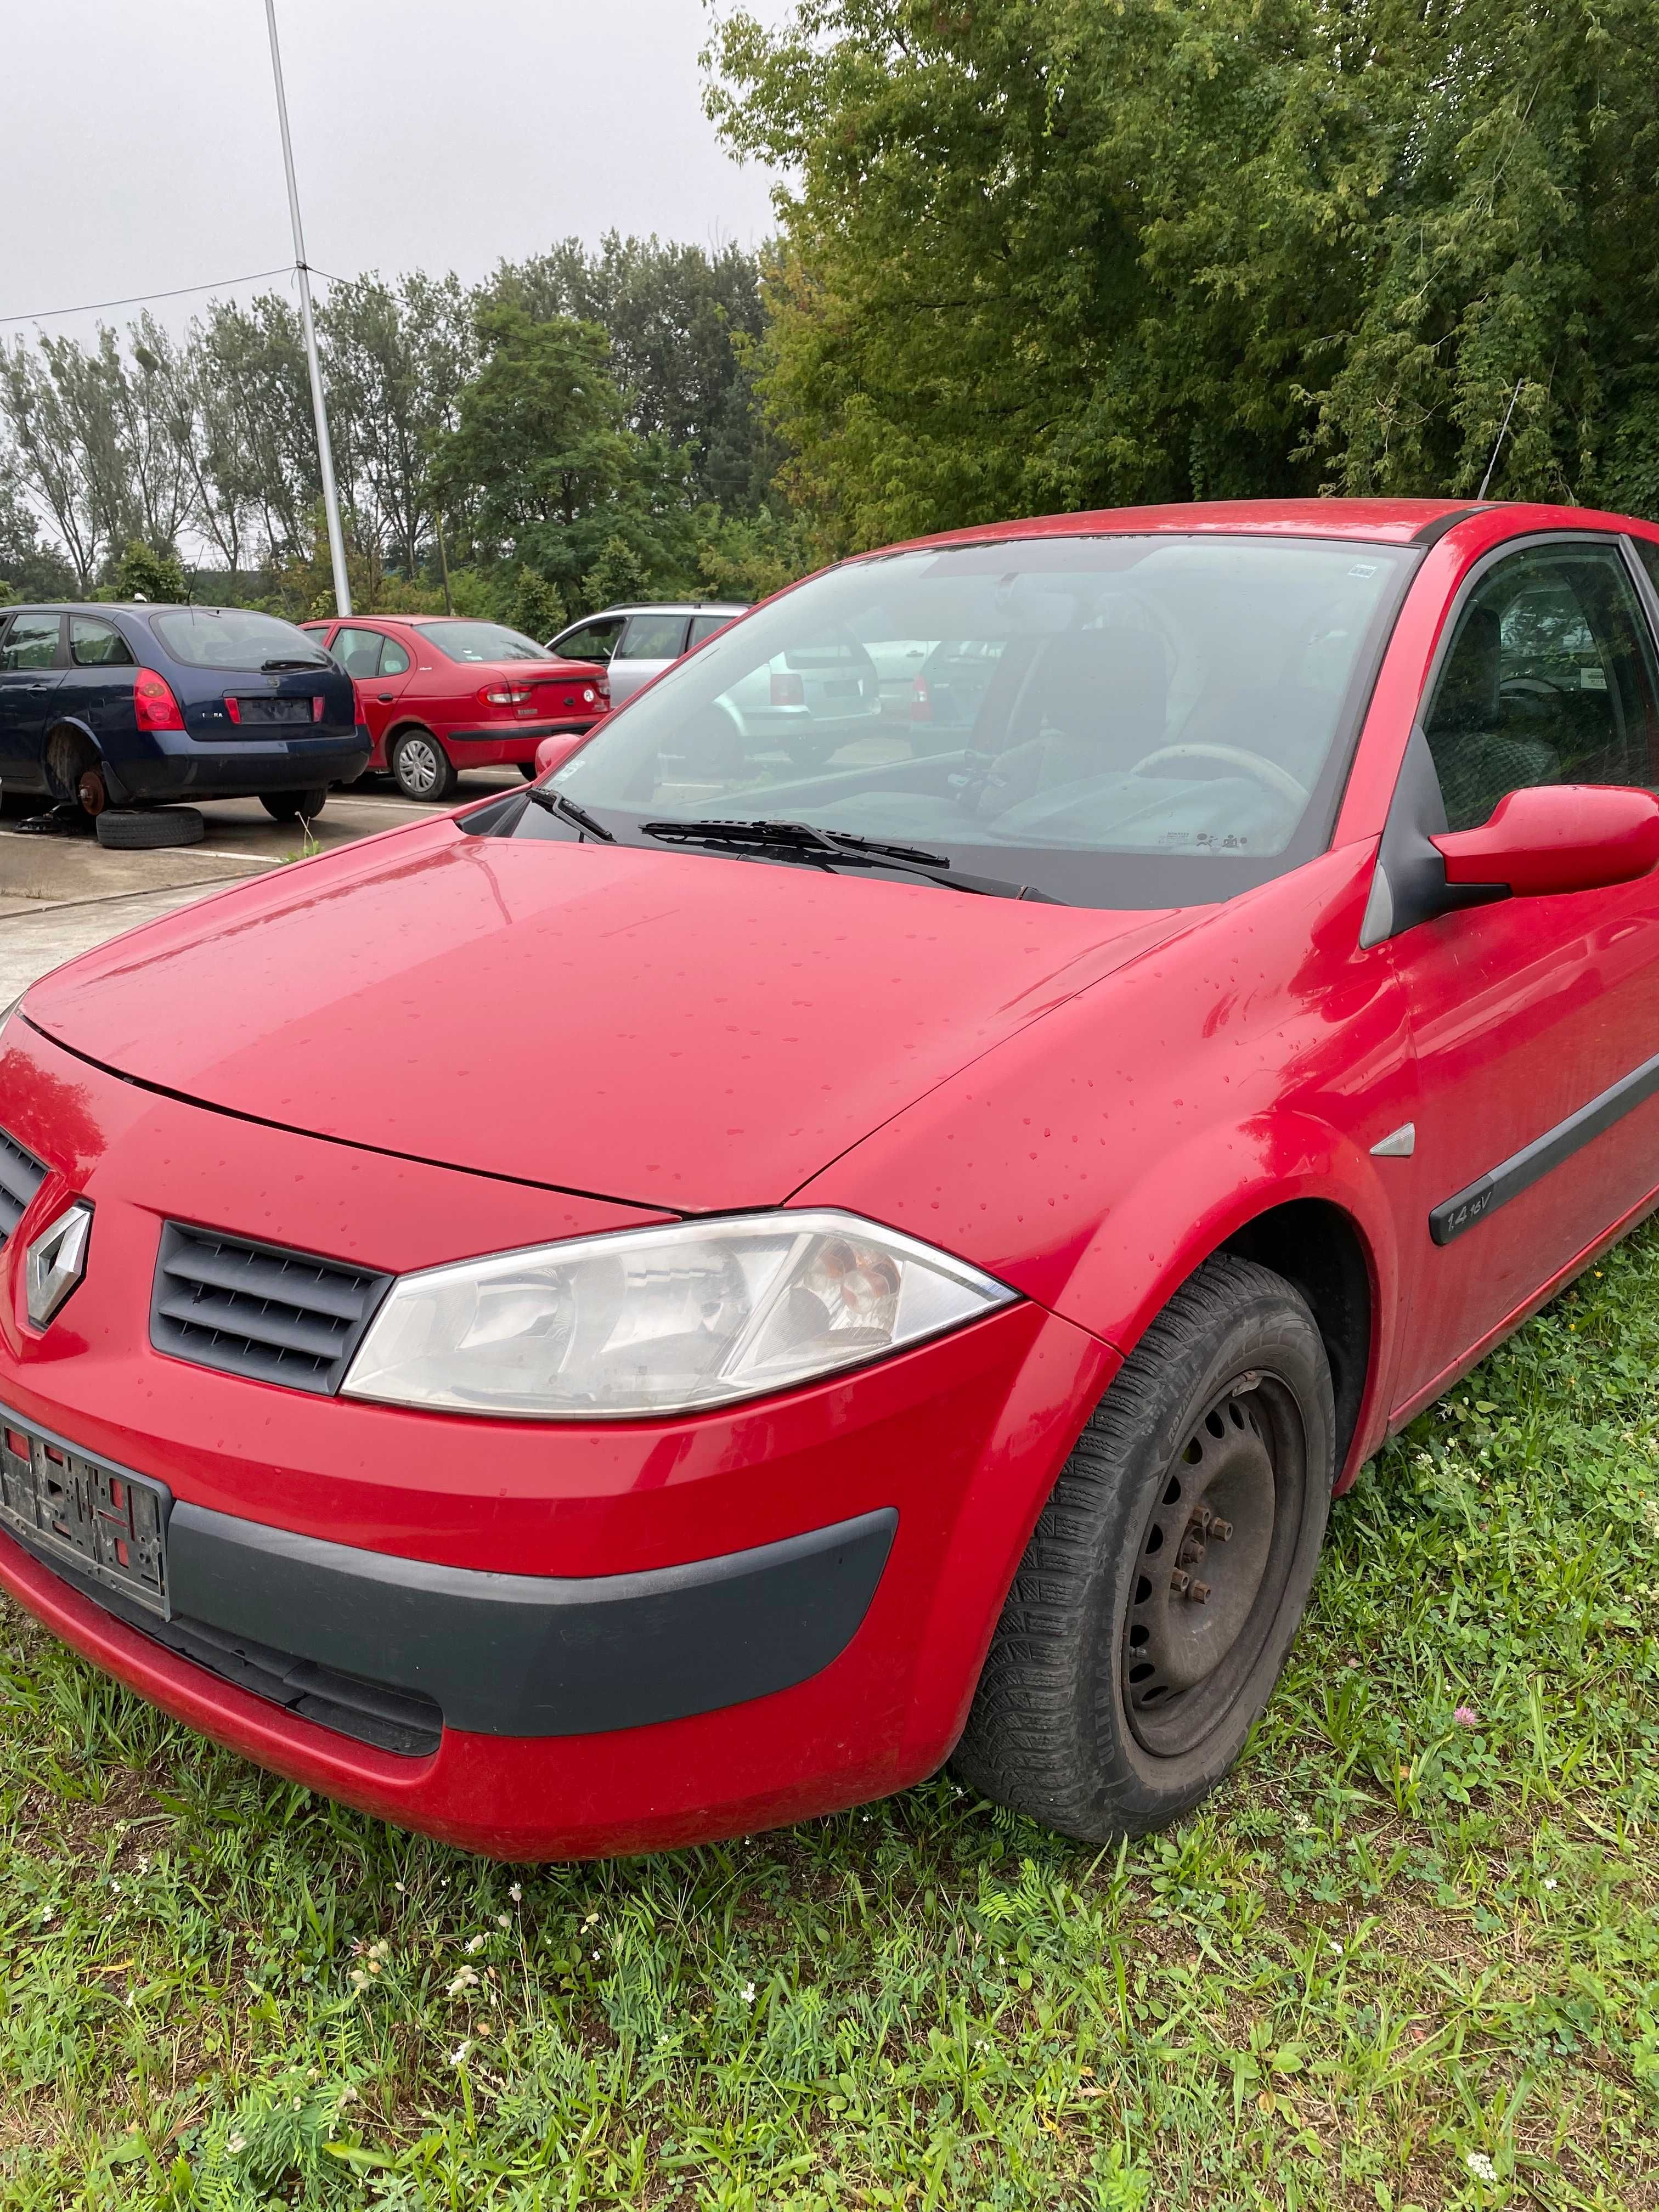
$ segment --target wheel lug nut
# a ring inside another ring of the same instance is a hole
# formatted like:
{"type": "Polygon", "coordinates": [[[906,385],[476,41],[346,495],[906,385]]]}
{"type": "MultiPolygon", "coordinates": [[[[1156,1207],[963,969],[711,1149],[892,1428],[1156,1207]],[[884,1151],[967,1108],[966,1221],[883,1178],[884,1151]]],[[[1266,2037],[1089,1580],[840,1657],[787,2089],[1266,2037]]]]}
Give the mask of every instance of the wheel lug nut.
{"type": "Polygon", "coordinates": [[[1200,1604],[1206,1602],[1211,1594],[1211,1586],[1206,1583],[1200,1581],[1193,1581],[1187,1593],[1191,1602],[1200,1604]]]}
{"type": "Polygon", "coordinates": [[[1189,1588],[1190,1577],[1184,1571],[1178,1568],[1172,1571],[1170,1578],[1170,1589],[1179,1595],[1186,1593],[1189,1588]]]}
{"type": "Polygon", "coordinates": [[[1218,1540],[1224,1542],[1229,1540],[1233,1533],[1233,1523],[1219,1518],[1212,1518],[1209,1526],[1208,1534],[1218,1540]]]}

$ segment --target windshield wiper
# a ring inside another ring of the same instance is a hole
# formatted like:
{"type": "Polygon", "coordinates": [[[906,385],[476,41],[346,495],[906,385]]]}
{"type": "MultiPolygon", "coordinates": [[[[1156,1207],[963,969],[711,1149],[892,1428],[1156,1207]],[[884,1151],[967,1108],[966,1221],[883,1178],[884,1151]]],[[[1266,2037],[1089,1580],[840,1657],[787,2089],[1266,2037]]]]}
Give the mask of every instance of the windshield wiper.
{"type": "Polygon", "coordinates": [[[643,833],[660,839],[768,848],[783,847],[805,852],[864,854],[943,871],[951,867],[949,858],[919,848],[883,842],[855,835],[794,822],[763,820],[657,821],[642,823],[643,833]]]}
{"type": "Polygon", "coordinates": [[[953,872],[950,858],[920,848],[882,842],[798,822],[764,820],[655,821],[641,823],[641,833],[662,841],[791,857],[821,866],[889,867],[921,876],[942,886],[974,894],[1048,900],[1048,895],[1004,879],[953,872]]]}
{"type": "Polygon", "coordinates": [[[606,842],[616,842],[615,835],[587,811],[560,792],[550,787],[532,786],[526,794],[530,802],[561,817],[591,836],[606,842]]]}
{"type": "Polygon", "coordinates": [[[276,657],[264,660],[261,664],[261,672],[275,672],[324,668],[329,665],[328,657],[325,655],[307,658],[276,657]]]}

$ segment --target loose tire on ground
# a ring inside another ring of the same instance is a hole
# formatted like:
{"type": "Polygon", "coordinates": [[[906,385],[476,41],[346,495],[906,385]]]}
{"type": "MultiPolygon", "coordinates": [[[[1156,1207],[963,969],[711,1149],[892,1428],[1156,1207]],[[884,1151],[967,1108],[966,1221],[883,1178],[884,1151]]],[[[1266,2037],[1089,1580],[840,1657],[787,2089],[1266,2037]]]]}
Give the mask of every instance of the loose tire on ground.
{"type": "Polygon", "coordinates": [[[1086,1842],[1163,1828],[1201,1802],[1231,1767],[1273,1687],[1306,1604],[1324,1534],[1335,1470],[1333,1388],[1323,1346],[1307,1304],[1285,1279],[1252,1262],[1220,1254],[1201,1267],[1152,1323],[1097,1408],[1060,1475],[1021,1562],[996,1630],[955,1763],[962,1776],[984,1794],[1086,1842]]]}
{"type": "Polygon", "coordinates": [[[441,803],[453,793],[458,780],[456,769],[438,741],[429,732],[419,728],[405,731],[397,738],[390,750],[389,764],[394,780],[404,796],[421,802],[441,803]]]}
{"type": "Polygon", "coordinates": [[[144,811],[107,809],[95,817],[95,832],[100,844],[112,849],[137,850],[182,847],[203,842],[205,826],[204,817],[197,809],[186,807],[167,807],[144,811]]]}
{"type": "Polygon", "coordinates": [[[317,787],[307,790],[260,794],[260,805],[272,818],[283,823],[302,818],[308,821],[316,817],[325,808],[328,795],[327,787],[317,787]]]}

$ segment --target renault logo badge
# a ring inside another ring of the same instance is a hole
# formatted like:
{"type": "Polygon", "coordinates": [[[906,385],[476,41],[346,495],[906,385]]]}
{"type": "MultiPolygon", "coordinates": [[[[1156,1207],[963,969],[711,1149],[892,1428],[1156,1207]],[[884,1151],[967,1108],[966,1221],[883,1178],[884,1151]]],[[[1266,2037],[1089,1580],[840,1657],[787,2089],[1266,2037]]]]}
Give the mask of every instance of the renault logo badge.
{"type": "Polygon", "coordinates": [[[90,1202],[77,1199],[28,1247],[26,1257],[26,1297],[28,1319],[36,1328],[45,1329],[83,1278],[93,1212],[90,1202]]]}

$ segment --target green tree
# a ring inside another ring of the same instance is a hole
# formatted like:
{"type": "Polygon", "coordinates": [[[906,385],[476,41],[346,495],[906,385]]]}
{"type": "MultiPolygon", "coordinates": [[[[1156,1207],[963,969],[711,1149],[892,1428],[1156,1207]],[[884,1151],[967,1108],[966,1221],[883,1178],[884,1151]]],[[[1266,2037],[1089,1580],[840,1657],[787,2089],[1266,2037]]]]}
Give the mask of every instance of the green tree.
{"type": "Polygon", "coordinates": [[[1658,279],[1659,140],[1653,0],[1025,0],[1001,7],[939,6],[935,0],[801,0],[778,29],[738,12],[716,31],[709,106],[735,151],[766,159],[790,179],[764,283],[772,319],[761,363],[765,402],[792,456],[784,478],[830,550],[1019,512],[1184,497],[1344,491],[1474,493],[1512,393],[1520,396],[1493,489],[1509,495],[1648,500],[1659,487],[1659,374],[1650,367],[1658,279]]]}
{"type": "Polygon", "coordinates": [[[118,602],[137,599],[160,603],[185,604],[191,597],[190,585],[180,562],[173,553],[160,553],[141,539],[130,539],[113,571],[109,596],[118,602]]]}
{"type": "Polygon", "coordinates": [[[610,371],[623,393],[628,423],[642,438],[659,438],[686,456],[691,499],[747,512],[764,500],[780,457],[756,403],[750,356],[764,327],[757,259],[732,243],[712,253],[696,246],[623,237],[612,231],[593,252],[573,238],[521,263],[500,264],[488,289],[491,296],[541,319],[570,315],[603,327],[611,339],[610,371]]]}
{"type": "Polygon", "coordinates": [[[61,556],[41,542],[38,522],[21,491],[13,466],[5,453],[0,452],[0,605],[10,600],[63,599],[72,595],[76,582],[73,571],[61,556]]]}
{"type": "Polygon", "coordinates": [[[584,612],[592,612],[608,605],[644,599],[650,586],[646,568],[626,538],[617,533],[606,541],[580,585],[580,599],[584,612]]]}
{"type": "Polygon", "coordinates": [[[556,586],[526,563],[519,568],[517,578],[504,613],[507,624],[538,641],[545,642],[567,623],[566,605],[556,586]]]}
{"type": "Polygon", "coordinates": [[[516,307],[495,306],[480,311],[477,329],[485,356],[480,373],[459,394],[457,426],[437,441],[431,476],[433,492],[447,514],[465,519],[475,544],[489,556],[527,563],[562,585],[585,574],[610,536],[653,537],[653,476],[663,476],[660,457],[650,454],[625,427],[622,398],[607,370],[608,339],[599,327],[565,318],[537,322],[516,307]]]}

